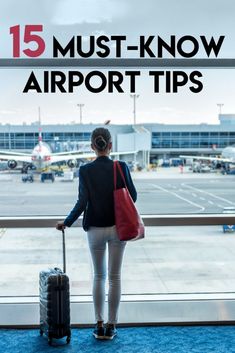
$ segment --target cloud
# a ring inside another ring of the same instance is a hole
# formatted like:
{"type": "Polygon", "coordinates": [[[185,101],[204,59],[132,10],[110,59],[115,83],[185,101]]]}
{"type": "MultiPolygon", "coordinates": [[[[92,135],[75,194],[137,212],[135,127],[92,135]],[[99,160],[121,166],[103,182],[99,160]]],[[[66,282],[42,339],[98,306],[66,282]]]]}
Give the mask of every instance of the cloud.
{"type": "Polygon", "coordinates": [[[160,107],[158,110],[161,112],[172,112],[174,109],[172,107],[168,107],[167,106],[163,107],[160,107]]]}
{"type": "Polygon", "coordinates": [[[48,23],[52,17],[57,6],[62,0],[41,0],[40,2],[29,0],[23,0],[19,1],[13,0],[6,1],[0,1],[0,17],[1,25],[6,25],[23,24],[23,23],[27,24],[48,23]]]}
{"type": "MultiPolygon", "coordinates": [[[[100,37],[98,36],[106,35],[107,37],[107,33],[106,32],[102,30],[99,31],[95,30],[97,31],[93,31],[92,30],[91,35],[95,36],[95,38],[100,37]]],[[[85,42],[89,42],[90,40],[90,36],[87,36],[83,35],[82,37],[82,41],[85,42]]]]}
{"type": "Polygon", "coordinates": [[[14,115],[20,111],[20,109],[16,109],[12,110],[11,110],[4,109],[0,110],[0,115],[14,115]]]}
{"type": "Polygon", "coordinates": [[[120,1],[114,0],[64,0],[63,2],[59,3],[55,11],[55,14],[52,20],[54,24],[59,25],[71,25],[85,23],[90,23],[97,24],[103,22],[111,22],[115,18],[120,17],[126,13],[127,8],[127,4],[120,1]]]}

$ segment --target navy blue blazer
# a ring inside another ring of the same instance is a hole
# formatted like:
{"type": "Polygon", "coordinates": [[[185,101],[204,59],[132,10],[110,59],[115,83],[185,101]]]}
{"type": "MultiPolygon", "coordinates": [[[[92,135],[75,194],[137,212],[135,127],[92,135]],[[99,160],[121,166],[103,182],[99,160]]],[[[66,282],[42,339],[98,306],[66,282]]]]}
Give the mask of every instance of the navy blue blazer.
{"type": "MultiPolygon", "coordinates": [[[[113,162],[108,156],[101,156],[92,162],[80,167],[79,172],[79,180],[78,199],[74,207],[63,223],[69,228],[77,219],[84,211],[83,220],[83,227],[86,232],[90,226],[103,227],[107,227],[115,225],[113,192],[114,188],[113,162]]],[[[132,180],[128,167],[125,162],[120,161],[120,163],[125,179],[127,187],[134,202],[137,200],[137,193],[132,180]]],[[[117,172],[117,188],[122,188],[124,185],[119,172],[117,172]]]]}

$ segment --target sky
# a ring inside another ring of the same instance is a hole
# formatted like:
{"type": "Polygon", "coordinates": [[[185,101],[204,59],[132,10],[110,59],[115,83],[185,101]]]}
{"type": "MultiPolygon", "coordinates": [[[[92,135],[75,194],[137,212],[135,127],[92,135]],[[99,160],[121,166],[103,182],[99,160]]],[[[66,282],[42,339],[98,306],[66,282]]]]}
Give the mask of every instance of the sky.
{"type": "MultiPolygon", "coordinates": [[[[175,35],[177,39],[185,35],[191,35],[200,40],[200,35],[217,39],[223,34],[225,38],[218,58],[235,58],[235,28],[234,24],[235,4],[234,0],[144,0],[40,0],[2,0],[0,4],[0,58],[12,58],[12,37],[9,33],[9,28],[19,24],[21,28],[21,50],[26,49],[27,45],[23,43],[23,30],[25,25],[34,24],[43,24],[43,38],[46,44],[46,49],[42,57],[47,58],[52,57],[52,37],[55,36],[62,44],[66,44],[73,36],[82,35],[85,46],[89,44],[89,36],[93,35],[98,36],[103,34],[109,37],[113,35],[125,35],[130,46],[136,44],[140,35],[148,36],[152,35],[159,36],[168,41],[171,35],[175,35]]],[[[133,100],[130,96],[128,79],[124,77],[123,87],[124,93],[108,93],[107,90],[98,94],[91,93],[83,85],[73,93],[38,93],[32,92],[22,93],[32,69],[4,69],[0,69],[0,124],[32,123],[38,119],[38,109],[40,105],[43,124],[48,124],[79,122],[79,109],[77,104],[83,103],[83,123],[102,123],[108,119],[114,124],[133,123],[133,100]]],[[[164,79],[160,80],[161,88],[161,93],[153,93],[153,80],[146,69],[141,71],[141,77],[138,78],[136,91],[139,95],[136,107],[136,115],[137,123],[145,123],[150,122],[170,124],[189,124],[206,123],[211,124],[218,123],[218,103],[223,103],[222,113],[235,113],[234,97],[235,93],[235,70],[227,69],[220,69],[200,70],[203,75],[203,89],[199,94],[192,93],[189,89],[190,83],[180,88],[178,93],[166,93],[164,79]]],[[[41,85],[43,81],[43,70],[33,70],[41,85]]],[[[205,57],[202,45],[196,58],[205,57]]],[[[132,57],[128,52],[123,48],[123,57],[132,57]]],[[[84,75],[88,75],[89,70],[80,70],[84,75]]],[[[111,54],[115,48],[111,43],[111,54]]],[[[190,74],[192,70],[183,70],[190,74]]],[[[106,75],[108,70],[103,70],[106,75]]],[[[23,54],[20,58],[26,58],[23,54]]]]}

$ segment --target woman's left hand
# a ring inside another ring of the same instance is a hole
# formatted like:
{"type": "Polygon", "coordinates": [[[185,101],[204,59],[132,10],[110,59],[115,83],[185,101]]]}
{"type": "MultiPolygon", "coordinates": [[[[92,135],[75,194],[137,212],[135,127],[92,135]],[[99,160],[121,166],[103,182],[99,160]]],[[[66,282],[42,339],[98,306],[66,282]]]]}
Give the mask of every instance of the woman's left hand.
{"type": "Polygon", "coordinates": [[[58,223],[57,221],[56,228],[56,229],[61,231],[62,230],[66,228],[65,224],[64,226],[64,221],[59,221],[58,223]]]}

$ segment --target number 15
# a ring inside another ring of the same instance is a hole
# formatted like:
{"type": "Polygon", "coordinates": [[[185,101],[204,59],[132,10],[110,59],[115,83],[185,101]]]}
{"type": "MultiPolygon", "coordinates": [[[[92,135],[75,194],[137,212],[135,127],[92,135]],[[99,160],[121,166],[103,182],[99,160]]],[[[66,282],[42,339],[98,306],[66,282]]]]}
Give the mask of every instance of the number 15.
{"type": "MultiPolygon", "coordinates": [[[[41,25],[27,25],[25,26],[24,37],[24,43],[28,43],[33,42],[37,44],[37,48],[34,50],[28,48],[28,49],[23,50],[23,52],[26,56],[31,57],[38,57],[44,53],[45,49],[45,42],[42,37],[36,34],[31,33],[34,32],[42,32],[43,30],[43,26],[41,25]]],[[[10,27],[10,32],[13,36],[13,57],[15,58],[20,57],[20,25],[15,25],[17,26],[10,27]]]]}

